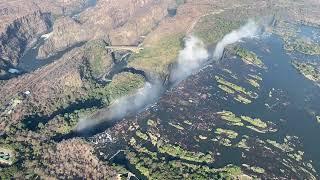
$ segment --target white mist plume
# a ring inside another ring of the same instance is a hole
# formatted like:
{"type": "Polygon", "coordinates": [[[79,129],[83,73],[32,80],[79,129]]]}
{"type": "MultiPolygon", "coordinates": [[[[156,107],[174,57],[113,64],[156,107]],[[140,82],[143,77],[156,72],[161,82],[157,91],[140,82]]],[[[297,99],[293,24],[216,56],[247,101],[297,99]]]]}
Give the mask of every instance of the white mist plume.
{"type": "Polygon", "coordinates": [[[174,82],[182,80],[188,76],[193,73],[193,71],[201,67],[201,66],[204,62],[208,60],[209,56],[209,54],[203,42],[197,38],[193,36],[190,36],[186,38],[185,43],[185,47],[184,49],[180,51],[177,62],[177,66],[172,70],[171,75],[171,79],[170,77],[171,82],[174,82]]]}
{"type": "Polygon", "coordinates": [[[134,94],[130,96],[123,97],[117,100],[109,107],[105,109],[103,109],[99,111],[92,116],[88,118],[81,119],[77,125],[76,130],[78,131],[82,131],[100,124],[104,122],[116,120],[122,118],[128,114],[128,113],[137,111],[142,108],[147,104],[153,102],[159,95],[161,91],[162,85],[159,83],[151,84],[147,82],[144,86],[144,87],[140,89],[134,94]]]}
{"type": "Polygon", "coordinates": [[[222,57],[224,49],[226,46],[237,42],[244,38],[251,38],[257,35],[259,31],[259,27],[257,23],[256,24],[253,20],[249,20],[245,25],[241,27],[237,30],[235,30],[228,34],[223,37],[223,38],[217,45],[214,52],[213,57],[216,60],[220,59],[222,57]]]}
{"type": "MultiPolygon", "coordinates": [[[[117,100],[109,107],[99,111],[93,115],[87,118],[80,119],[79,123],[77,124],[76,131],[82,131],[98,125],[101,123],[116,120],[125,117],[128,113],[137,111],[153,101],[158,98],[163,88],[162,84],[158,81],[156,81],[152,84],[146,83],[144,87],[140,89],[133,95],[124,97],[117,100]]],[[[191,36],[186,38],[185,45],[185,49],[181,50],[178,58],[178,63],[176,68],[172,70],[171,74],[173,75],[170,80],[174,82],[182,80],[192,73],[195,70],[201,67],[201,64],[208,59],[209,55],[203,43],[198,39],[191,36]]]]}

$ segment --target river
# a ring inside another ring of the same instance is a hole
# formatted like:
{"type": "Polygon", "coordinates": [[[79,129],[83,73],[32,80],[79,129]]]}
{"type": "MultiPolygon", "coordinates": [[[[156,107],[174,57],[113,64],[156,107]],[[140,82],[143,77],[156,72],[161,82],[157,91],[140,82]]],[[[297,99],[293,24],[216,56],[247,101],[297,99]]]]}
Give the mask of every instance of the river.
{"type": "MultiPolygon", "coordinates": [[[[230,163],[238,165],[245,164],[250,164],[263,167],[275,174],[281,175],[280,169],[285,168],[281,159],[285,159],[286,154],[278,150],[271,150],[277,152],[269,157],[264,157],[265,151],[258,148],[260,143],[254,143],[251,151],[247,152],[238,148],[226,147],[207,141],[194,140],[200,134],[208,137],[208,139],[214,138],[214,134],[210,129],[220,127],[232,129],[241,135],[231,142],[239,141],[244,136],[255,138],[262,141],[273,140],[283,144],[286,136],[295,137],[299,139],[294,147],[304,152],[304,161],[312,160],[312,164],[319,173],[320,171],[320,146],[317,139],[320,135],[320,125],[315,119],[315,114],[320,114],[320,88],[301,75],[291,64],[292,59],[302,58],[312,61],[319,60],[319,56],[310,56],[297,53],[289,53],[284,50],[282,39],[274,34],[259,39],[247,40],[239,45],[257,54],[263,61],[268,69],[255,68],[245,64],[237,57],[226,57],[221,64],[210,64],[175,87],[166,91],[155,104],[136,115],[125,118],[118,123],[120,127],[133,122],[140,125],[141,131],[148,131],[149,127],[145,121],[149,119],[157,120],[160,124],[158,128],[160,134],[170,142],[181,145],[189,150],[205,152],[212,151],[218,155],[211,167],[222,167],[230,163]],[[239,115],[244,115],[270,121],[276,126],[277,132],[259,133],[243,127],[235,127],[220,125],[219,121],[214,113],[222,110],[227,110],[239,115]],[[217,88],[217,83],[213,80],[217,74],[231,80],[222,69],[227,68],[240,78],[232,81],[241,86],[256,92],[259,96],[252,103],[247,105],[235,101],[217,88]],[[263,79],[258,90],[251,87],[243,79],[249,74],[259,75],[263,79]],[[187,119],[194,124],[187,129],[183,122],[187,119]],[[169,123],[181,125],[185,130],[178,130],[169,123]]],[[[99,152],[109,153],[115,148],[113,144],[103,145],[98,143],[97,148],[99,152]]],[[[310,27],[303,27],[301,32],[305,35],[320,30],[310,27]]],[[[290,177],[300,176],[301,174],[292,171],[285,174],[290,177]]],[[[109,128],[108,133],[114,133],[120,130],[116,128],[109,128]]],[[[126,140],[135,135],[129,133],[124,135],[126,140]]],[[[299,162],[292,162],[292,166],[304,166],[299,162]]],[[[122,148],[128,146],[123,143],[122,148]]],[[[137,171],[133,167],[132,171],[137,171]]],[[[144,146],[148,148],[149,144],[144,146]]]]}

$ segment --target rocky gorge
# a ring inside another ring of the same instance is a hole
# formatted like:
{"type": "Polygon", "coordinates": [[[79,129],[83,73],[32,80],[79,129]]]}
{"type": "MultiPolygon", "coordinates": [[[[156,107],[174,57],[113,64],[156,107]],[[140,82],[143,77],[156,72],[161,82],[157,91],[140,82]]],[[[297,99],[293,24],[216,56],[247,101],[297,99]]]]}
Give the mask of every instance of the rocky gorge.
{"type": "MultiPolygon", "coordinates": [[[[96,146],[89,140],[68,135],[75,132],[78,122],[89,117],[96,117],[103,110],[112,108],[123,98],[133,96],[150,83],[155,85],[157,81],[167,87],[173,67],[176,65],[181,50],[185,48],[185,39],[191,35],[198,37],[209,51],[226,34],[237,28],[250,18],[272,16],[279,22],[289,21],[317,26],[320,15],[317,10],[320,6],[318,2],[313,0],[297,1],[283,0],[279,1],[269,0],[252,1],[248,0],[235,1],[185,0],[99,0],[95,1],[85,0],[52,1],[48,0],[8,1],[0,1],[0,77],[10,73],[9,68],[19,68],[25,54],[31,49],[35,50],[34,58],[29,62],[45,62],[30,71],[21,69],[21,73],[12,75],[0,81],[0,117],[1,147],[6,145],[16,153],[16,164],[0,170],[7,177],[22,177],[27,176],[31,178],[41,177],[50,178],[76,178],[85,177],[94,179],[123,177],[130,174],[127,169],[104,160],[100,146],[96,146]],[[60,168],[61,164],[69,168],[60,168]]],[[[121,136],[120,141],[125,140],[128,144],[126,133],[136,132],[138,121],[127,122],[120,119],[119,123],[104,132],[106,134],[110,130],[113,137],[121,136]]],[[[153,135],[145,135],[137,131],[137,136],[141,139],[154,139],[153,135]]],[[[156,132],[157,123],[152,120],[147,124],[156,132]]],[[[145,151],[136,147],[137,143],[132,140],[130,146],[140,151],[145,151]]],[[[181,130],[181,124],[173,124],[172,126],[181,130]]],[[[193,103],[176,100],[180,103],[188,104],[193,103]]],[[[170,97],[170,88],[165,99],[170,97]]],[[[186,119],[184,124],[192,123],[186,119]]],[[[222,171],[236,170],[227,168],[222,171]]],[[[226,132],[216,131],[222,135],[226,132]]],[[[207,95],[201,99],[207,99],[207,95]]],[[[110,142],[104,138],[104,142],[110,142]]],[[[169,151],[172,146],[168,146],[169,151]]]]}

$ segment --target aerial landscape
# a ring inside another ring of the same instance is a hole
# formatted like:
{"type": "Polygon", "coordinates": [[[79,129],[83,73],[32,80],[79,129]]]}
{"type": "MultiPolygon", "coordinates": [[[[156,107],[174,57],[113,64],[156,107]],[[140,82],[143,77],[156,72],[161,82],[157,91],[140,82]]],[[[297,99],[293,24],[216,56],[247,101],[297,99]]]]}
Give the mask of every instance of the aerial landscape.
{"type": "Polygon", "coordinates": [[[320,147],[318,138],[320,134],[320,1],[316,0],[103,0],[0,0],[0,179],[228,179],[320,179],[320,147]]]}

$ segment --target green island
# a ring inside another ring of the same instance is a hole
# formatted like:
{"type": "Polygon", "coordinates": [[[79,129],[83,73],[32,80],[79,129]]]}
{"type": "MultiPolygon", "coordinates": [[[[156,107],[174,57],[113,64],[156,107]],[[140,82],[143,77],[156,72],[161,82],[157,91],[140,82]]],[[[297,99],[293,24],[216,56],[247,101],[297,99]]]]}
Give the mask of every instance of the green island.
{"type": "Polygon", "coordinates": [[[248,146],[247,139],[245,138],[243,138],[240,142],[236,144],[236,147],[244,149],[247,151],[251,150],[250,149],[249,144],[248,146]]]}
{"type": "Polygon", "coordinates": [[[238,135],[238,133],[232,130],[225,129],[219,128],[217,128],[215,132],[216,134],[220,135],[224,135],[229,138],[231,139],[235,139],[238,135]]]}
{"type": "Polygon", "coordinates": [[[235,100],[239,102],[245,104],[249,104],[253,102],[251,100],[244,97],[240,95],[236,95],[238,96],[234,97],[235,100]]]}
{"type": "MultiPolygon", "coordinates": [[[[177,145],[167,143],[164,140],[160,139],[155,135],[149,132],[147,134],[142,132],[139,130],[136,131],[136,136],[143,140],[148,141],[150,140],[153,145],[157,147],[158,151],[159,152],[163,154],[167,154],[171,156],[176,157],[181,159],[195,162],[199,162],[212,163],[214,160],[213,154],[210,152],[206,154],[205,154],[201,152],[194,152],[186,150],[181,147],[177,145]]],[[[147,150],[143,148],[136,145],[136,139],[132,138],[130,141],[130,145],[137,148],[138,147],[140,148],[139,151],[144,152],[150,154],[150,153],[146,151],[147,150]]],[[[203,138],[204,140],[204,135],[203,138]]]]}
{"type": "Polygon", "coordinates": [[[190,162],[186,162],[179,160],[170,160],[163,157],[159,159],[154,159],[145,155],[145,153],[132,151],[126,151],[125,154],[130,164],[134,165],[134,166],[145,178],[150,179],[185,179],[189,180],[194,179],[205,179],[209,178],[214,179],[232,179],[239,178],[243,176],[246,176],[242,171],[240,167],[232,165],[228,165],[224,167],[215,169],[205,165],[197,165],[190,162]]]}
{"type": "Polygon", "coordinates": [[[311,40],[309,40],[301,38],[295,39],[297,38],[289,38],[285,40],[285,42],[284,49],[288,51],[296,51],[300,52],[304,54],[311,55],[319,55],[320,53],[320,44],[316,43],[311,40]]]}
{"type": "Polygon", "coordinates": [[[258,118],[254,118],[254,119],[250,117],[246,116],[241,116],[241,119],[251,124],[256,127],[264,129],[268,127],[267,125],[268,124],[262,121],[262,120],[258,118]]]}
{"type": "Polygon", "coordinates": [[[234,94],[235,92],[235,91],[224,85],[218,85],[219,88],[229,94],[234,94]]]}
{"type": "Polygon", "coordinates": [[[259,59],[259,58],[256,54],[241,47],[236,47],[234,48],[236,55],[238,55],[245,63],[250,64],[256,66],[260,68],[265,68],[265,66],[261,59],[259,59]]]}
{"type": "Polygon", "coordinates": [[[192,125],[193,123],[188,120],[184,120],[183,122],[188,125],[192,125]]]}
{"type": "Polygon", "coordinates": [[[296,153],[288,153],[288,156],[297,161],[300,162],[302,161],[304,153],[303,151],[299,151],[296,153]]]}
{"type": "Polygon", "coordinates": [[[216,137],[218,138],[213,141],[218,141],[219,143],[220,144],[227,147],[231,147],[232,146],[231,141],[230,139],[219,136],[216,137]]]}
{"type": "Polygon", "coordinates": [[[320,116],[316,116],[317,122],[320,123],[320,116]]]}
{"type": "Polygon", "coordinates": [[[291,152],[295,150],[292,148],[292,146],[291,148],[289,144],[284,142],[284,143],[281,144],[273,140],[271,140],[267,139],[267,142],[275,147],[276,147],[282,151],[287,152],[291,152]]]}
{"type": "Polygon", "coordinates": [[[226,110],[219,112],[216,113],[222,118],[222,120],[228,121],[227,122],[232,124],[233,125],[241,126],[245,125],[241,122],[241,118],[237,117],[234,113],[230,111],[224,111],[226,110]]]}
{"type": "Polygon", "coordinates": [[[205,154],[201,152],[194,152],[186,150],[177,145],[170,144],[158,142],[157,147],[159,152],[165,154],[182,159],[195,162],[199,162],[212,163],[214,160],[213,154],[210,152],[206,154],[205,154]]]}
{"type": "Polygon", "coordinates": [[[244,122],[249,123],[249,125],[244,126],[259,133],[266,133],[264,132],[268,131],[268,127],[267,123],[263,121],[259,118],[252,118],[248,116],[243,116],[237,117],[233,112],[227,111],[223,110],[225,111],[217,112],[218,115],[220,115],[221,119],[225,121],[229,124],[239,126],[243,126],[245,125],[244,122]]]}
{"type": "Polygon", "coordinates": [[[208,137],[201,135],[199,135],[199,139],[204,140],[206,140],[208,137]]]}
{"type": "Polygon", "coordinates": [[[256,88],[260,88],[260,86],[259,82],[256,82],[258,81],[254,79],[250,79],[248,78],[247,80],[252,86],[256,88]]]}
{"type": "Polygon", "coordinates": [[[148,118],[147,124],[148,126],[155,127],[157,126],[157,122],[153,120],[149,119],[148,118]]]}
{"type": "Polygon", "coordinates": [[[170,122],[169,125],[170,125],[175,128],[180,130],[184,130],[184,128],[178,124],[174,124],[170,122]]]}
{"type": "Polygon", "coordinates": [[[319,86],[320,84],[320,71],[318,66],[318,69],[316,64],[302,62],[296,61],[292,61],[292,64],[295,69],[296,69],[304,76],[308,79],[315,82],[316,84],[317,82],[319,86]]]}
{"type": "Polygon", "coordinates": [[[230,82],[221,77],[217,76],[215,76],[216,81],[222,86],[218,88],[220,88],[224,90],[228,90],[226,91],[229,92],[229,93],[234,91],[239,93],[243,93],[243,94],[248,96],[252,98],[256,98],[257,97],[253,95],[255,94],[250,91],[248,91],[244,88],[240,86],[230,82]]]}
{"type": "Polygon", "coordinates": [[[160,137],[160,134],[155,134],[148,131],[148,134],[152,144],[153,144],[155,147],[158,141],[158,137],[160,137]]]}

